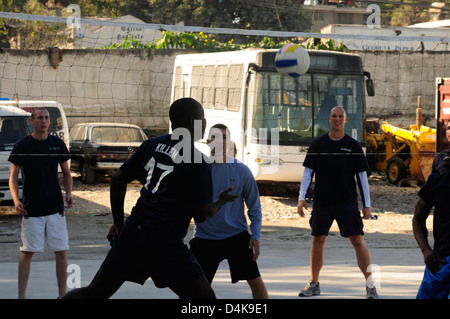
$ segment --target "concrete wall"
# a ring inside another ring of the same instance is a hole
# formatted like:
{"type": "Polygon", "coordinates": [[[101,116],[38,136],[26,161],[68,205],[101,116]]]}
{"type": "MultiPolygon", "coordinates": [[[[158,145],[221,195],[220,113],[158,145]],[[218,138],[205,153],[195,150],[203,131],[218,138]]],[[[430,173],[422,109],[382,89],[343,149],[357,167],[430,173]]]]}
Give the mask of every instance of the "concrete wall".
{"type": "MultiPolygon", "coordinates": [[[[168,130],[168,108],[170,100],[173,64],[176,55],[187,51],[179,50],[158,50],[150,53],[145,50],[62,50],[62,59],[55,69],[50,63],[48,53],[44,50],[2,50],[0,54],[0,97],[14,99],[16,94],[20,100],[56,100],[63,104],[69,121],[69,126],[82,121],[116,121],[136,124],[146,129],[161,131],[168,130]]],[[[375,84],[376,97],[367,97],[367,117],[388,120],[394,124],[407,127],[415,121],[415,111],[418,96],[422,96],[422,106],[425,119],[432,120],[425,124],[434,125],[435,91],[435,77],[450,77],[450,59],[447,59],[447,52],[424,52],[374,51],[372,52],[359,52],[366,70],[370,72],[375,84]]]]}
{"type": "Polygon", "coordinates": [[[170,99],[173,65],[175,56],[181,51],[177,50],[163,50],[153,51],[150,55],[147,50],[61,50],[62,59],[56,67],[51,66],[48,52],[44,50],[2,50],[0,54],[0,97],[14,99],[18,96],[19,100],[54,100],[60,102],[64,107],[70,126],[76,123],[84,121],[116,121],[132,123],[148,129],[159,130],[168,130],[168,106],[170,99]]]}
{"type": "Polygon", "coordinates": [[[421,106],[423,110],[424,117],[428,125],[435,125],[435,81],[436,77],[450,77],[450,66],[449,53],[444,51],[407,52],[403,51],[375,51],[369,52],[365,52],[356,52],[362,57],[365,70],[370,72],[375,85],[375,97],[366,97],[367,107],[367,118],[374,117],[388,120],[393,124],[408,127],[415,122],[415,110],[417,106],[418,96],[421,96],[421,106]]]}

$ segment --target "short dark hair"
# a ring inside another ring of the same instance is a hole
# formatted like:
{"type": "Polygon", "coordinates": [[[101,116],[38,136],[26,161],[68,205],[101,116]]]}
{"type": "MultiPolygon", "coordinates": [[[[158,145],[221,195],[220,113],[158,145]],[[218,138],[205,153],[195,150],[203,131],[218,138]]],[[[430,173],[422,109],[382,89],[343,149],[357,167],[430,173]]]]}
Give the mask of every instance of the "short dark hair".
{"type": "Polygon", "coordinates": [[[36,114],[37,113],[41,111],[45,111],[50,112],[44,107],[37,107],[33,109],[31,113],[31,118],[34,119],[36,114]]]}
{"type": "Polygon", "coordinates": [[[173,128],[182,127],[188,127],[190,119],[201,119],[203,108],[199,102],[194,99],[190,98],[180,98],[172,103],[169,110],[169,117],[173,128]]]}
{"type": "Polygon", "coordinates": [[[230,134],[230,130],[229,129],[226,125],[222,124],[218,123],[220,124],[216,124],[211,127],[209,131],[209,136],[210,136],[213,129],[215,129],[226,130],[227,134],[230,134]]]}

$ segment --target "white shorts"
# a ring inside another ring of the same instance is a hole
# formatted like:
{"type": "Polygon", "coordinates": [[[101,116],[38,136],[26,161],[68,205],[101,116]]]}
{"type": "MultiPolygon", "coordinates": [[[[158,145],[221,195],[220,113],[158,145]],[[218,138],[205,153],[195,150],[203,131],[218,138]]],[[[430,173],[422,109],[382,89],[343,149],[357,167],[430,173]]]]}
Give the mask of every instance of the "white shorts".
{"type": "Polygon", "coordinates": [[[19,251],[32,252],[43,252],[46,250],[54,252],[68,250],[69,248],[69,242],[65,216],[58,213],[46,216],[22,218],[22,223],[21,238],[22,244],[19,251]]]}

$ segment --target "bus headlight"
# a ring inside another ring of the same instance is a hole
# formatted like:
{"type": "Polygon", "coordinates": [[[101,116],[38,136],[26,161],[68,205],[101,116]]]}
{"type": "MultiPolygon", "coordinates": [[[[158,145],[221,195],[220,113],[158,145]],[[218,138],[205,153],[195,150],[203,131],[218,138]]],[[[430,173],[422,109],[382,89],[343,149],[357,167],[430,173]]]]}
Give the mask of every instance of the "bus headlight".
{"type": "Polygon", "coordinates": [[[255,157],[255,162],[260,165],[282,165],[283,163],[283,161],[281,159],[273,157],[257,157],[256,159],[255,157]]]}

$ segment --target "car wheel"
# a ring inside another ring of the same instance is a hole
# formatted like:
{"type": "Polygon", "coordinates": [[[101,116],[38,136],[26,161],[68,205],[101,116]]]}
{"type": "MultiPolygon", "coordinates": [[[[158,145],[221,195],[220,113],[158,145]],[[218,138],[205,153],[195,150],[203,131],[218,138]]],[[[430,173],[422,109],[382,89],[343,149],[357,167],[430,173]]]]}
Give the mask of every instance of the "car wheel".
{"type": "Polygon", "coordinates": [[[94,170],[90,168],[89,167],[87,163],[83,163],[81,169],[81,178],[83,183],[86,184],[93,184],[95,181],[95,170],[94,170]]]}

